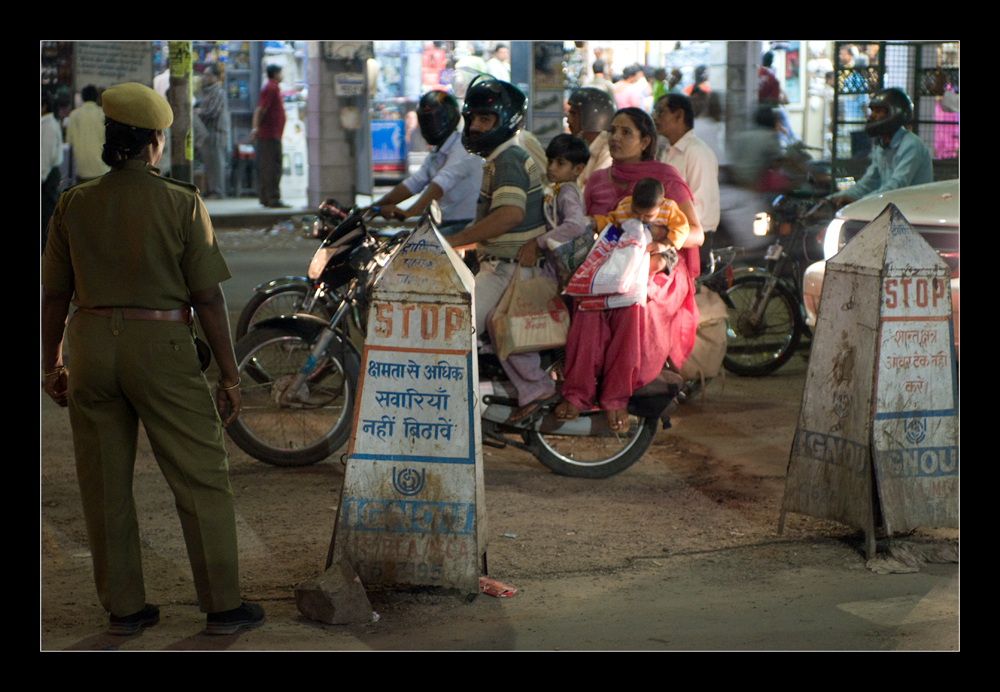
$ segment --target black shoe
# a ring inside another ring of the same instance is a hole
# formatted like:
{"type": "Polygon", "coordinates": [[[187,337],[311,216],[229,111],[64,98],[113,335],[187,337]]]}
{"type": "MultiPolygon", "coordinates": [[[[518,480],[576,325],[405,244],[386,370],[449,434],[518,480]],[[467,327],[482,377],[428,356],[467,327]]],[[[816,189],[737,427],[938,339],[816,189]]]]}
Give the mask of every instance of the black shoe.
{"type": "Polygon", "coordinates": [[[212,635],[226,635],[235,634],[243,629],[251,629],[259,626],[264,623],[265,616],[263,608],[257,604],[244,601],[240,607],[230,610],[217,613],[211,613],[207,615],[206,633],[212,635]]]}
{"type": "Polygon", "coordinates": [[[147,604],[143,609],[131,615],[122,617],[110,615],[110,619],[109,634],[116,635],[128,636],[136,634],[143,628],[152,626],[158,623],[159,619],[159,608],[153,605],[147,604]]]}

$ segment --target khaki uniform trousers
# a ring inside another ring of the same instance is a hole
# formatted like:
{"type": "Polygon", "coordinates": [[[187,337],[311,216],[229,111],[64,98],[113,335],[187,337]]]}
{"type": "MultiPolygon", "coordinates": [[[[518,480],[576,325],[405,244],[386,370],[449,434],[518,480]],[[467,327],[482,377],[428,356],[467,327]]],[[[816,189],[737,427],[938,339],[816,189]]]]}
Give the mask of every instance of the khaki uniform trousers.
{"type": "Polygon", "coordinates": [[[122,320],[119,309],[110,318],[77,312],[69,324],[67,346],[69,405],[78,474],[99,599],[112,614],[123,617],[141,610],[146,603],[140,551],[140,539],[133,494],[133,475],[140,420],[144,424],[155,458],[175,497],[201,611],[212,613],[239,607],[242,601],[239,589],[235,514],[221,425],[207,381],[200,369],[190,326],[175,322],[122,320]]]}

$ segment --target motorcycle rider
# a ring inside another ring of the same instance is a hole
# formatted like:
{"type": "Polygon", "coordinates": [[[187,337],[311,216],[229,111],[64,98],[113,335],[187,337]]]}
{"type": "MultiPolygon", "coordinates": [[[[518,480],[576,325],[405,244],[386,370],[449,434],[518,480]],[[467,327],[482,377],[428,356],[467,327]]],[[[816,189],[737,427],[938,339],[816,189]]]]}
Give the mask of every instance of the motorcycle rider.
{"type": "MultiPolygon", "coordinates": [[[[478,198],[475,222],[447,239],[455,249],[475,244],[480,259],[480,270],[476,276],[475,301],[477,335],[485,334],[492,313],[519,268],[516,257],[523,244],[545,232],[544,201],[541,173],[533,158],[518,143],[517,133],[523,126],[527,103],[525,95],[511,84],[483,75],[475,79],[467,89],[462,113],[466,120],[461,140],[467,151],[484,157],[482,186],[478,198]]],[[[540,366],[540,355],[536,352],[511,355],[501,363],[518,392],[520,408],[511,415],[510,421],[515,422],[527,417],[541,405],[555,400],[555,385],[540,366]]]]}
{"type": "Polygon", "coordinates": [[[913,105],[906,93],[899,88],[889,88],[877,93],[869,103],[870,112],[864,132],[875,140],[871,163],[863,177],[845,192],[827,197],[835,206],[839,207],[864,197],[914,185],[933,182],[933,170],[930,153],[921,138],[903,127],[913,119],[913,105]]]}
{"type": "Polygon", "coordinates": [[[482,158],[466,150],[460,143],[461,135],[457,128],[461,120],[458,102],[449,93],[435,90],[422,95],[416,111],[421,133],[432,149],[418,171],[400,183],[375,203],[384,218],[401,220],[421,215],[431,202],[437,200],[441,208],[442,220],[439,230],[445,236],[458,232],[473,220],[476,210],[476,196],[482,184],[482,158]],[[397,205],[423,189],[423,193],[409,209],[400,209],[397,205]]]}
{"type": "Polygon", "coordinates": [[[571,134],[580,137],[586,141],[590,150],[590,159],[581,174],[577,179],[577,183],[581,190],[585,187],[587,180],[594,171],[610,167],[612,163],[608,142],[607,130],[616,112],[614,100],[602,89],[591,87],[585,87],[574,90],[568,100],[567,124],[571,134]]]}

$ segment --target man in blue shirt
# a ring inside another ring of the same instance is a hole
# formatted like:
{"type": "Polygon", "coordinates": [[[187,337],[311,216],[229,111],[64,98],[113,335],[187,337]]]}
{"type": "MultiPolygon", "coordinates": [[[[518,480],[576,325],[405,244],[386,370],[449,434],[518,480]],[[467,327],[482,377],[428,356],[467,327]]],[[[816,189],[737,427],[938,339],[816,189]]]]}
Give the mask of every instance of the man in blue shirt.
{"type": "Polygon", "coordinates": [[[439,230],[445,236],[459,232],[474,219],[476,212],[476,200],[481,186],[483,158],[469,152],[462,146],[460,133],[457,127],[461,119],[458,103],[452,96],[442,91],[430,91],[422,97],[418,106],[417,114],[422,136],[433,148],[418,171],[399,184],[376,203],[385,218],[404,219],[422,214],[432,201],[438,200],[443,218],[439,230]],[[396,205],[423,190],[421,197],[408,209],[399,209],[396,205]]]}
{"type": "Polygon", "coordinates": [[[933,182],[933,170],[930,153],[920,137],[902,127],[912,119],[913,107],[906,93],[899,89],[891,88],[875,94],[870,103],[870,114],[865,129],[866,134],[874,138],[877,145],[873,148],[871,164],[860,181],[843,193],[830,196],[830,200],[838,207],[868,196],[914,185],[933,182]]]}

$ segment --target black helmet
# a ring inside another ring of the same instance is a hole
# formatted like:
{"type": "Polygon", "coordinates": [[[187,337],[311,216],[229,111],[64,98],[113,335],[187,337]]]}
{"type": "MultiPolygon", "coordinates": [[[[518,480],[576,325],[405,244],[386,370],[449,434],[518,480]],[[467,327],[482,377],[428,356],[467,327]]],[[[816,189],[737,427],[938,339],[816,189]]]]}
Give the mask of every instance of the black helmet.
{"type": "Polygon", "coordinates": [[[434,90],[423,95],[420,100],[417,111],[418,121],[423,138],[432,146],[439,146],[454,132],[459,123],[461,118],[458,104],[454,97],[444,91],[434,90]]]}
{"type": "Polygon", "coordinates": [[[523,126],[527,103],[525,95],[512,84],[485,75],[475,78],[466,92],[462,115],[466,118],[462,138],[463,145],[469,152],[483,156],[513,137],[523,126]],[[474,140],[470,139],[470,115],[483,113],[494,114],[499,118],[495,127],[474,140]]]}
{"type": "Polygon", "coordinates": [[[876,121],[869,120],[865,126],[865,133],[870,137],[875,137],[883,135],[892,135],[901,127],[911,121],[913,116],[913,104],[905,92],[897,88],[889,88],[875,94],[869,103],[869,108],[884,108],[887,112],[886,117],[876,121]]]}
{"type": "Polygon", "coordinates": [[[581,127],[583,132],[601,132],[608,129],[614,117],[616,110],[615,102],[608,93],[600,88],[584,87],[573,91],[568,100],[569,107],[579,107],[581,115],[581,127]]]}

